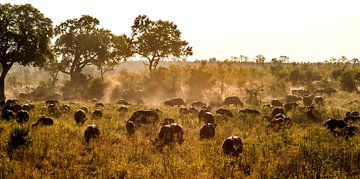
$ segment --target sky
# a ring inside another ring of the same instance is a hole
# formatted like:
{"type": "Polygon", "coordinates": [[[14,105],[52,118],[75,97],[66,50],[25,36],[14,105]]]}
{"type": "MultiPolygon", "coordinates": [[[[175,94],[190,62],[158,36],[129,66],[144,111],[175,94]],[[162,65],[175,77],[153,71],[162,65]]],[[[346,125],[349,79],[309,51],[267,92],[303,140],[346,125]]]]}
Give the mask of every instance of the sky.
{"type": "Polygon", "coordinates": [[[272,58],[284,55],[289,56],[291,61],[324,61],[334,57],[346,56],[350,59],[355,58],[360,58],[360,1],[356,0],[220,0],[115,0],[14,0],[10,1],[0,0],[0,3],[23,4],[31,4],[51,19],[55,25],[68,19],[78,18],[85,14],[98,18],[101,26],[110,30],[116,34],[130,34],[132,24],[136,16],[145,14],[152,20],[166,20],[175,22],[182,33],[182,39],[186,40],[193,48],[194,54],[189,60],[214,58],[223,59],[244,55],[252,59],[259,54],[264,55],[268,61],[272,58]]]}

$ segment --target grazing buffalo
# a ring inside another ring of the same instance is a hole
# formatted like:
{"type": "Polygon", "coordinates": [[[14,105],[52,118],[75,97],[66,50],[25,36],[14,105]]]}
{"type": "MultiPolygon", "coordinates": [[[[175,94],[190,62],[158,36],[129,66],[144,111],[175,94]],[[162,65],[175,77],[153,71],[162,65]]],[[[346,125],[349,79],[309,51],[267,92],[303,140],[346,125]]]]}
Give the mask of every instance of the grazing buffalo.
{"type": "Polygon", "coordinates": [[[313,95],[306,95],[304,96],[303,97],[303,102],[304,106],[312,106],[314,97],[313,95]]]}
{"type": "Polygon", "coordinates": [[[123,99],[119,99],[116,103],[116,104],[123,105],[132,105],[130,103],[123,99]]]}
{"type": "Polygon", "coordinates": [[[343,120],[347,123],[354,123],[358,121],[360,121],[360,116],[353,116],[349,115],[351,116],[345,116],[345,118],[343,120]]]}
{"type": "Polygon", "coordinates": [[[126,123],[126,130],[129,136],[130,134],[130,136],[133,135],[135,132],[135,123],[133,121],[129,121],[129,119],[126,123]]]}
{"type": "Polygon", "coordinates": [[[314,99],[315,104],[318,105],[322,106],[324,103],[324,101],[322,97],[320,96],[315,96],[314,99]]]}
{"type": "Polygon", "coordinates": [[[17,123],[23,123],[28,121],[30,117],[30,116],[28,112],[24,110],[19,111],[16,115],[16,119],[17,123]]]}
{"type": "Polygon", "coordinates": [[[239,112],[240,113],[248,115],[256,115],[254,116],[258,115],[262,115],[261,114],[258,110],[245,108],[246,109],[240,109],[239,112]]]}
{"type": "Polygon", "coordinates": [[[231,105],[238,106],[242,107],[243,105],[243,104],[239,97],[235,96],[233,96],[225,98],[224,102],[222,103],[225,105],[229,105],[227,106],[231,105]]]}
{"type": "Polygon", "coordinates": [[[241,152],[242,154],[243,148],[243,144],[241,138],[237,136],[230,136],[223,142],[222,147],[224,153],[230,155],[237,157],[241,152]]]}
{"type": "Polygon", "coordinates": [[[209,139],[214,138],[215,134],[215,125],[212,123],[208,123],[204,125],[200,130],[200,137],[201,141],[203,139],[209,139]]]}
{"type": "Polygon", "coordinates": [[[214,123],[215,121],[214,115],[210,112],[206,110],[201,110],[198,115],[199,121],[203,121],[205,123],[214,123]]]}
{"type": "Polygon", "coordinates": [[[106,107],[105,106],[103,103],[97,102],[95,105],[95,109],[102,108],[106,107]]]}
{"type": "Polygon", "coordinates": [[[90,139],[94,139],[99,137],[100,135],[100,131],[97,125],[93,124],[92,125],[88,125],[88,126],[85,130],[84,134],[85,142],[88,143],[90,142],[90,139]]]}
{"type": "Polygon", "coordinates": [[[32,110],[34,105],[33,106],[30,104],[25,104],[22,106],[22,110],[24,110],[28,111],[32,110]]]}
{"type": "Polygon", "coordinates": [[[271,106],[276,107],[283,107],[283,103],[279,100],[277,99],[273,99],[271,102],[271,106]]]}
{"type": "Polygon", "coordinates": [[[179,111],[180,115],[186,115],[190,113],[188,109],[184,107],[180,107],[182,108],[179,108],[179,111]]]}
{"type": "Polygon", "coordinates": [[[75,112],[74,116],[75,122],[78,124],[82,124],[87,120],[86,116],[86,112],[84,110],[80,109],[79,109],[75,112]]]}
{"type": "Polygon", "coordinates": [[[276,131],[280,129],[283,129],[291,124],[291,119],[289,118],[285,115],[281,113],[279,113],[275,115],[271,120],[268,126],[268,128],[270,128],[276,131]]]}
{"type": "Polygon", "coordinates": [[[337,91],[337,90],[331,87],[326,87],[328,88],[321,88],[316,90],[315,93],[318,94],[323,95],[321,94],[331,95],[335,94],[337,91]]]}
{"type": "Polygon", "coordinates": [[[280,107],[277,108],[276,108],[272,111],[272,115],[271,116],[273,117],[278,114],[280,113],[281,114],[285,114],[284,108],[280,107]]]}
{"type": "Polygon", "coordinates": [[[165,118],[162,124],[163,125],[169,125],[176,122],[175,121],[175,120],[171,118],[165,118]]]}
{"type": "Polygon", "coordinates": [[[286,103],[284,106],[284,110],[286,111],[290,111],[297,108],[299,105],[295,102],[291,102],[293,103],[286,103]]]}
{"type": "Polygon", "coordinates": [[[154,123],[159,120],[159,116],[157,112],[153,110],[141,110],[134,112],[130,118],[129,121],[133,121],[136,124],[140,124],[138,123],[145,124],[154,123]]]}
{"type": "Polygon", "coordinates": [[[221,108],[217,110],[216,109],[216,114],[218,114],[228,117],[233,118],[234,117],[231,111],[227,109],[221,108]]]}
{"type": "Polygon", "coordinates": [[[49,106],[48,104],[48,111],[50,115],[52,115],[59,116],[61,113],[58,107],[54,104],[50,104],[49,106]]]}
{"type": "Polygon", "coordinates": [[[200,101],[195,101],[190,105],[193,107],[198,108],[202,108],[208,106],[206,104],[200,101]]]}
{"type": "Polygon", "coordinates": [[[44,102],[48,105],[53,104],[55,105],[60,103],[59,102],[59,101],[54,99],[51,99],[44,102]]]}
{"type": "Polygon", "coordinates": [[[185,101],[181,98],[173,98],[175,99],[171,99],[164,102],[164,106],[172,106],[170,107],[177,106],[179,107],[183,105],[185,106],[186,105],[185,101]]]}
{"type": "Polygon", "coordinates": [[[165,146],[170,146],[176,143],[181,144],[182,144],[184,140],[183,137],[184,132],[182,126],[178,125],[180,124],[173,123],[170,125],[164,125],[162,126],[158,135],[158,137],[155,141],[155,143],[159,149],[161,149],[165,146]]]}
{"type": "Polygon", "coordinates": [[[103,117],[103,112],[99,109],[95,109],[92,114],[92,117],[96,119],[99,119],[103,117]]]}
{"type": "Polygon", "coordinates": [[[346,127],[347,125],[345,121],[344,120],[332,119],[328,119],[328,120],[324,122],[325,127],[331,131],[331,132],[335,132],[335,129],[339,128],[342,129],[346,127]]]}
{"type": "Polygon", "coordinates": [[[11,110],[3,110],[2,113],[2,119],[5,120],[10,120],[14,118],[15,118],[15,113],[11,110]]]}
{"type": "Polygon", "coordinates": [[[301,98],[297,96],[293,95],[289,95],[289,94],[285,96],[285,102],[288,103],[295,103],[300,100],[301,100],[301,98]]]}
{"type": "Polygon", "coordinates": [[[121,114],[125,115],[128,111],[128,108],[125,106],[120,106],[120,108],[118,108],[118,110],[121,114]]]}
{"type": "Polygon", "coordinates": [[[54,123],[52,118],[47,117],[43,116],[41,116],[37,121],[36,123],[32,124],[32,127],[43,126],[50,126],[54,124],[52,123],[54,123]]]}
{"type": "Polygon", "coordinates": [[[84,111],[86,113],[90,112],[89,111],[89,110],[86,106],[82,106],[80,109],[84,111]]]}
{"type": "Polygon", "coordinates": [[[293,95],[300,96],[310,95],[310,91],[309,90],[299,89],[294,89],[296,90],[291,90],[291,94],[293,95]]]}
{"type": "Polygon", "coordinates": [[[10,100],[6,100],[5,106],[13,106],[18,105],[19,101],[15,99],[8,99],[10,100]]]}
{"type": "Polygon", "coordinates": [[[70,113],[71,107],[70,106],[65,104],[66,105],[62,105],[60,108],[60,110],[64,113],[70,113]]]}
{"type": "Polygon", "coordinates": [[[190,107],[189,109],[189,113],[192,114],[196,115],[197,114],[200,112],[194,107],[190,107]]]}

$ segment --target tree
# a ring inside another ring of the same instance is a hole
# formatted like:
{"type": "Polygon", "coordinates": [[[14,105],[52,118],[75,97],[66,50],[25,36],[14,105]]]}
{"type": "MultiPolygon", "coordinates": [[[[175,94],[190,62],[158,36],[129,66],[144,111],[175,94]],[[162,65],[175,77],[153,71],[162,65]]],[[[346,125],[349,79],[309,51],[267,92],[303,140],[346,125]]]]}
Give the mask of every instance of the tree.
{"type": "Polygon", "coordinates": [[[53,34],[52,21],[44,16],[40,11],[28,4],[22,5],[0,4],[0,61],[2,70],[0,78],[0,100],[5,100],[5,78],[12,66],[16,63],[26,66],[27,65],[42,66],[52,54],[50,47],[50,40],[53,34]]]}
{"type": "Polygon", "coordinates": [[[354,64],[359,63],[359,59],[358,58],[354,58],[350,61],[354,64]]]}
{"type": "Polygon", "coordinates": [[[144,64],[148,66],[150,72],[151,71],[155,70],[160,61],[169,58],[179,58],[183,56],[193,55],[192,48],[187,44],[189,43],[181,39],[181,33],[173,22],[159,20],[155,21],[150,20],[146,15],[140,15],[135,18],[132,28],[132,40],[134,48],[134,52],[139,55],[143,58],[145,58],[144,64]]]}
{"type": "Polygon", "coordinates": [[[287,56],[280,56],[278,60],[280,63],[288,63],[290,58],[287,56]]]}
{"type": "Polygon", "coordinates": [[[133,53],[131,46],[131,40],[125,35],[113,35],[110,31],[102,29],[100,29],[98,33],[98,36],[100,44],[100,49],[98,58],[93,61],[93,64],[99,68],[101,78],[103,78],[105,73],[112,70],[117,65],[122,61],[125,61],[134,54],[133,53]]]}
{"type": "Polygon", "coordinates": [[[111,69],[114,63],[118,63],[116,56],[120,52],[115,48],[122,45],[114,45],[114,42],[118,42],[120,37],[114,36],[110,31],[103,29],[98,29],[99,20],[93,17],[84,14],[81,18],[69,19],[55,27],[55,33],[57,37],[55,44],[55,51],[60,60],[60,71],[70,75],[71,82],[75,82],[78,77],[82,76],[81,73],[84,67],[88,65],[94,64],[101,68],[102,74],[111,69]],[[104,65],[107,65],[111,67],[105,67],[104,65]]]}
{"type": "Polygon", "coordinates": [[[265,57],[262,55],[257,55],[255,58],[255,62],[258,63],[259,63],[263,64],[265,61],[265,57]]]}
{"type": "Polygon", "coordinates": [[[47,62],[43,65],[42,69],[48,72],[50,75],[52,79],[51,84],[52,88],[55,89],[56,83],[58,80],[58,76],[60,71],[59,66],[60,64],[56,61],[58,60],[51,60],[47,62]]]}

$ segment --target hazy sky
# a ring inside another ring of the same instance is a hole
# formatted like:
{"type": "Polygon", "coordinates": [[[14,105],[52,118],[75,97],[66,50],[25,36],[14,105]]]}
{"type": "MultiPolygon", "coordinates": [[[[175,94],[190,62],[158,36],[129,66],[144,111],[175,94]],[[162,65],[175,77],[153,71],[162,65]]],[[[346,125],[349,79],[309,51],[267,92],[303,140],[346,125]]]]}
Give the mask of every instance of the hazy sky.
{"type": "Polygon", "coordinates": [[[213,57],[220,59],[243,55],[253,58],[258,54],[263,54],[268,59],[282,55],[290,56],[290,61],[300,60],[311,61],[323,61],[333,57],[337,58],[344,55],[350,58],[360,58],[360,1],[356,0],[224,0],[220,1],[210,0],[108,0],[18,0],[7,1],[0,0],[0,4],[6,2],[19,4],[26,3],[31,4],[53,20],[55,25],[69,18],[77,18],[84,14],[94,16],[100,20],[101,26],[109,29],[118,34],[130,34],[130,28],[136,16],[140,14],[148,15],[153,20],[159,19],[173,21],[181,31],[183,39],[188,41],[193,48],[194,54],[190,59],[207,59],[213,57]]]}

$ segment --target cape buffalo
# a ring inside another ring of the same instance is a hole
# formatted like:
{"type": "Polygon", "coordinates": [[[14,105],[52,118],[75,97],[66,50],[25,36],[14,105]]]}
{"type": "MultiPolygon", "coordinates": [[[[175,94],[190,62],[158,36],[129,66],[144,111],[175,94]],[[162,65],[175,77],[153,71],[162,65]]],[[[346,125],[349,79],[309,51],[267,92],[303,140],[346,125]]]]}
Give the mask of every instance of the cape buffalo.
{"type": "Polygon", "coordinates": [[[224,153],[230,155],[237,157],[243,150],[243,146],[241,138],[237,136],[230,136],[223,142],[222,147],[224,153]]]}
{"type": "Polygon", "coordinates": [[[164,125],[162,126],[158,135],[158,137],[155,142],[160,149],[165,146],[168,146],[175,143],[182,144],[184,140],[183,137],[183,133],[184,133],[182,128],[179,124],[173,123],[170,125],[164,125]]]}
{"type": "Polygon", "coordinates": [[[103,117],[103,114],[101,110],[99,109],[95,109],[92,114],[92,117],[96,119],[99,119],[103,117]]]}
{"type": "Polygon", "coordinates": [[[130,134],[130,136],[133,135],[135,132],[135,123],[133,121],[129,121],[129,119],[126,123],[126,130],[129,136],[130,134]]]}
{"type": "Polygon", "coordinates": [[[2,113],[2,119],[5,120],[10,120],[14,118],[15,118],[15,113],[11,110],[3,110],[2,113]]]}
{"type": "Polygon", "coordinates": [[[215,134],[215,125],[212,123],[208,123],[204,125],[200,130],[200,139],[207,139],[214,138],[215,134]]]}
{"type": "Polygon", "coordinates": [[[279,102],[281,101],[277,99],[273,99],[271,102],[271,106],[276,107],[283,107],[283,103],[281,102],[279,102]]]}
{"type": "Polygon", "coordinates": [[[261,114],[258,110],[245,108],[246,109],[241,109],[240,108],[239,113],[241,113],[249,115],[261,115],[261,114]]]}
{"type": "Polygon", "coordinates": [[[50,117],[41,116],[37,121],[36,123],[32,124],[32,127],[43,126],[49,126],[53,125],[53,119],[49,118],[50,117]]]}
{"type": "Polygon", "coordinates": [[[16,115],[16,119],[17,123],[23,123],[28,121],[30,117],[29,113],[28,112],[24,110],[20,110],[16,115]]]}
{"type": "Polygon", "coordinates": [[[85,141],[87,143],[91,142],[90,141],[90,139],[98,138],[100,135],[100,131],[97,125],[93,124],[91,125],[89,125],[86,129],[84,133],[85,141]]]}
{"type": "Polygon", "coordinates": [[[181,98],[173,98],[175,99],[171,99],[164,102],[164,106],[172,106],[170,107],[177,106],[179,107],[183,105],[185,106],[186,105],[185,101],[181,98]]]}
{"type": "Polygon", "coordinates": [[[129,121],[133,121],[136,124],[140,124],[138,123],[145,124],[154,123],[159,120],[159,116],[157,112],[152,110],[141,110],[134,112],[130,118],[129,121]]]}
{"type": "Polygon", "coordinates": [[[206,110],[201,110],[198,115],[199,121],[203,121],[205,123],[214,123],[215,121],[214,115],[210,112],[206,110]]]}
{"type": "Polygon", "coordinates": [[[231,105],[238,106],[242,107],[243,105],[242,101],[238,98],[240,97],[234,96],[229,97],[225,98],[225,99],[223,103],[225,105],[231,105]]]}
{"type": "Polygon", "coordinates": [[[74,116],[75,122],[78,124],[82,124],[87,120],[86,116],[86,112],[84,110],[80,109],[79,109],[75,112],[74,116]]]}
{"type": "Polygon", "coordinates": [[[221,108],[217,110],[216,109],[216,114],[224,115],[224,116],[232,118],[234,117],[231,111],[227,109],[221,108]]]}

